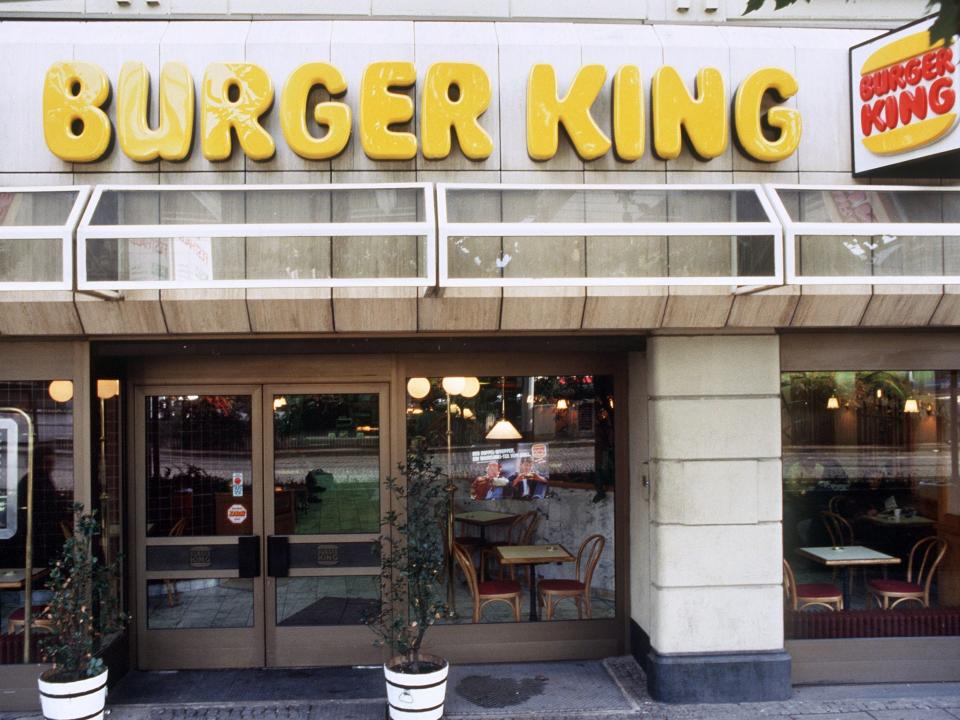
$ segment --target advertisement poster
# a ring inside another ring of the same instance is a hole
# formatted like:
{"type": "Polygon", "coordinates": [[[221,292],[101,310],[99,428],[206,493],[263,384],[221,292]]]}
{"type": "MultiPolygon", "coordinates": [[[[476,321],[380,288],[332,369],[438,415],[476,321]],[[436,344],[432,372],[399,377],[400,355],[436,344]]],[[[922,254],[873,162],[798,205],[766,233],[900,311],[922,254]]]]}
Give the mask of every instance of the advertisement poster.
{"type": "Polygon", "coordinates": [[[497,500],[506,499],[529,500],[545,498],[549,487],[548,444],[544,443],[521,443],[516,448],[474,451],[470,456],[476,471],[476,475],[471,483],[470,498],[476,500],[497,500]]]}

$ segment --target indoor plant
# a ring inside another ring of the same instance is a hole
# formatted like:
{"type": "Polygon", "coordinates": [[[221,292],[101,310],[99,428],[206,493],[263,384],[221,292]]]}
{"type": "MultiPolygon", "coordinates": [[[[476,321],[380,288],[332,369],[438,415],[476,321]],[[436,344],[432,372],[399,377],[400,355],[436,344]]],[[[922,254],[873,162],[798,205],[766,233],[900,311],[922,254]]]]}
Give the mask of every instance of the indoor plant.
{"type": "Polygon", "coordinates": [[[380,543],[381,565],[381,604],[377,615],[367,619],[367,623],[378,637],[378,642],[390,648],[391,656],[384,665],[390,716],[395,720],[435,720],[442,716],[448,664],[445,659],[420,652],[427,629],[447,613],[444,589],[440,581],[445,566],[443,534],[445,526],[448,500],[440,470],[430,461],[424,440],[418,438],[410,445],[405,464],[399,468],[405,483],[393,477],[386,479],[385,484],[391,496],[391,509],[383,516],[380,543]]]}
{"type": "Polygon", "coordinates": [[[48,718],[101,720],[104,711],[108,670],[99,656],[103,638],[121,628],[126,618],[120,610],[118,602],[119,564],[103,565],[95,554],[94,544],[100,529],[95,513],[84,513],[82,504],[74,507],[75,521],[72,535],[65,540],[60,556],[52,565],[47,586],[52,595],[43,614],[47,634],[40,644],[44,658],[54,666],[42,674],[38,680],[43,715],[48,718]]]}

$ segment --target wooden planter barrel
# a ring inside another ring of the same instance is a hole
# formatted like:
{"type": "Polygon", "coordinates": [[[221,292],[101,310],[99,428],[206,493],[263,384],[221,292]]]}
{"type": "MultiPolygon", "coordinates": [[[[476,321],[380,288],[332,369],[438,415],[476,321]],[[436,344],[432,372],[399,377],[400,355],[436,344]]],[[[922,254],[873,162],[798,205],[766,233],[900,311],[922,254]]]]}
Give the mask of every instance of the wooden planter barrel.
{"type": "Polygon", "coordinates": [[[71,682],[50,682],[38,677],[42,715],[48,720],[103,720],[107,688],[108,669],[98,675],[71,682]]]}
{"type": "Polygon", "coordinates": [[[421,659],[441,666],[440,670],[419,674],[403,673],[390,669],[401,665],[403,658],[394,658],[384,665],[389,712],[391,720],[439,720],[443,714],[444,703],[449,665],[445,659],[424,654],[421,659]]]}

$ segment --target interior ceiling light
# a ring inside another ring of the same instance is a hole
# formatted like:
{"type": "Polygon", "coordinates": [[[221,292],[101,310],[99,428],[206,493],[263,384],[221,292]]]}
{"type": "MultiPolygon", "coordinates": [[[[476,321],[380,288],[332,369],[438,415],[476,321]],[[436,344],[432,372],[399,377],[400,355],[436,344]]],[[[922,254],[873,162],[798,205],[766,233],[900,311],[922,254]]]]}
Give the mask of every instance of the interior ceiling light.
{"type": "Polygon", "coordinates": [[[467,398],[471,398],[477,395],[480,389],[480,383],[477,377],[466,377],[463,389],[461,390],[460,395],[467,398]]]}
{"type": "Polygon", "coordinates": [[[489,440],[512,440],[521,439],[522,435],[509,420],[505,417],[505,378],[501,376],[501,417],[484,437],[489,440]]]}
{"type": "Polygon", "coordinates": [[[120,381],[115,379],[99,379],[97,382],[97,395],[99,399],[106,400],[110,399],[118,395],[120,391],[120,381]]]}
{"type": "Polygon", "coordinates": [[[462,393],[466,385],[466,377],[455,376],[453,377],[444,377],[441,383],[444,390],[451,395],[458,395],[462,393]]]}
{"type": "Polygon", "coordinates": [[[917,400],[913,398],[907,398],[905,401],[903,411],[905,413],[918,413],[919,409],[917,400]]]}
{"type": "Polygon", "coordinates": [[[64,403],[69,401],[73,398],[74,390],[73,382],[70,380],[54,380],[49,384],[48,391],[49,396],[55,401],[59,403],[64,403]]]}
{"type": "Polygon", "coordinates": [[[840,406],[838,397],[835,395],[831,395],[827,401],[826,408],[829,410],[837,410],[840,406]]]}
{"type": "Polygon", "coordinates": [[[415,377],[409,379],[407,383],[407,391],[410,396],[416,399],[421,399],[425,397],[429,394],[431,387],[430,382],[427,378],[421,377],[415,377]]]}

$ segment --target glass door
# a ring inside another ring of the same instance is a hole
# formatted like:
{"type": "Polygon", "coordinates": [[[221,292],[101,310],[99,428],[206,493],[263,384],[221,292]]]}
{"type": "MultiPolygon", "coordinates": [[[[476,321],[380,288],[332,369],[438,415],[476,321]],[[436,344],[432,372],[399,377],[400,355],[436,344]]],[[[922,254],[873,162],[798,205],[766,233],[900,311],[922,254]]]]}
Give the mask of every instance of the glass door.
{"type": "Polygon", "coordinates": [[[335,665],[380,662],[380,651],[372,646],[373,635],[362,623],[365,617],[377,611],[380,602],[378,541],[381,515],[386,503],[383,481],[388,471],[387,393],[385,385],[313,385],[305,386],[269,386],[264,389],[264,448],[266,560],[266,657],[268,666],[335,665]]]}
{"type": "Polygon", "coordinates": [[[264,657],[264,608],[260,550],[263,531],[262,444],[260,435],[261,395],[259,387],[139,387],[135,397],[136,529],[138,656],[140,669],[263,666],[264,657]]]}

